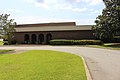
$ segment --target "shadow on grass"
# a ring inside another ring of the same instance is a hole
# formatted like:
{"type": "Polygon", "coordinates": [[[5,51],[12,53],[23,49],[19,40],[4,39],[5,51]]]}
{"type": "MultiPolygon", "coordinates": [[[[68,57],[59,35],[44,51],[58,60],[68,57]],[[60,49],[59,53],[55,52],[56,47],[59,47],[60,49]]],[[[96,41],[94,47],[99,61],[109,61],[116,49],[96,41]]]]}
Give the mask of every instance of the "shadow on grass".
{"type": "Polygon", "coordinates": [[[0,54],[9,54],[10,53],[15,51],[13,50],[0,50],[0,54]]]}

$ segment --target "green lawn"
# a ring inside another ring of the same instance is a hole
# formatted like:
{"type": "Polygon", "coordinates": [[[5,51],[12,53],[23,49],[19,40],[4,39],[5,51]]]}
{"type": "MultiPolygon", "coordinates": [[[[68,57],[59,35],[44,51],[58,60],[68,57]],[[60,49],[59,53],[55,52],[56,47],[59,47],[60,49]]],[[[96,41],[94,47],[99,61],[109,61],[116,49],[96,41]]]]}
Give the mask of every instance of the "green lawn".
{"type": "Polygon", "coordinates": [[[3,45],[3,41],[0,41],[0,45],[3,45]]]}
{"type": "Polygon", "coordinates": [[[0,55],[0,80],[87,80],[83,63],[82,64],[82,59],[78,56],[75,55],[62,52],[53,51],[45,50],[31,50],[33,51],[29,51],[19,54],[6,54],[0,55]]]}

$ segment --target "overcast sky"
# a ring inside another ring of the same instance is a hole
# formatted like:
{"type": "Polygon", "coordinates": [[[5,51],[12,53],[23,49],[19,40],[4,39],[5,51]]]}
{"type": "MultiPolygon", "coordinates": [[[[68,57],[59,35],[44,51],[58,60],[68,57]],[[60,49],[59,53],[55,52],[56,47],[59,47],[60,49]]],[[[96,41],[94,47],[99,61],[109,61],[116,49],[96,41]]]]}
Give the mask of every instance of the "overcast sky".
{"type": "Polygon", "coordinates": [[[77,25],[89,25],[94,24],[94,21],[99,14],[101,14],[102,10],[104,7],[104,2],[103,4],[102,0],[0,0],[0,14],[2,13],[6,13],[11,14],[10,18],[16,19],[14,20],[19,24],[37,23],[41,23],[56,22],[73,22],[73,21],[77,23],[77,25]]]}

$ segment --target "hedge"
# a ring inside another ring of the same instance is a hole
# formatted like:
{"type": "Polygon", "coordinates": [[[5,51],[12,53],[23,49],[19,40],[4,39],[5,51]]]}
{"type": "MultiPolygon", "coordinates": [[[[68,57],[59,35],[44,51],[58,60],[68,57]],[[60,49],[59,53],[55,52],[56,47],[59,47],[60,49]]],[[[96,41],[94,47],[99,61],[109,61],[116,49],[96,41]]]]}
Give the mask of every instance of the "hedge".
{"type": "Polygon", "coordinates": [[[102,41],[98,40],[50,40],[49,44],[52,45],[102,45],[104,43],[102,41]]]}

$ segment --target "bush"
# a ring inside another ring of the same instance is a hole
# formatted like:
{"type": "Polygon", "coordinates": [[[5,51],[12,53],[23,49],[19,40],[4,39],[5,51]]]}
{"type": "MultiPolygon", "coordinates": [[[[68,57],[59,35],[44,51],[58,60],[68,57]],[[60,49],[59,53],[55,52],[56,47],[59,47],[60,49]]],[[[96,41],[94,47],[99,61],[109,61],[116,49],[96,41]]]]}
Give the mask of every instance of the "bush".
{"type": "Polygon", "coordinates": [[[3,41],[4,45],[8,45],[9,44],[8,41],[4,41],[4,43],[3,41]]]}
{"type": "Polygon", "coordinates": [[[78,45],[102,45],[104,43],[102,41],[98,40],[75,40],[75,44],[78,45]]]}
{"type": "Polygon", "coordinates": [[[103,45],[106,47],[120,47],[120,43],[108,43],[103,45]]]}
{"type": "Polygon", "coordinates": [[[51,40],[50,39],[49,44],[54,45],[72,45],[73,44],[73,40],[51,40]]]}
{"type": "Polygon", "coordinates": [[[11,44],[16,44],[17,42],[18,41],[15,40],[11,41],[11,44]]]}
{"type": "Polygon", "coordinates": [[[120,43],[120,37],[117,37],[113,39],[112,42],[113,43],[120,43]]]}
{"type": "Polygon", "coordinates": [[[52,45],[102,45],[104,43],[102,41],[98,40],[50,40],[49,44],[52,45]]]}

